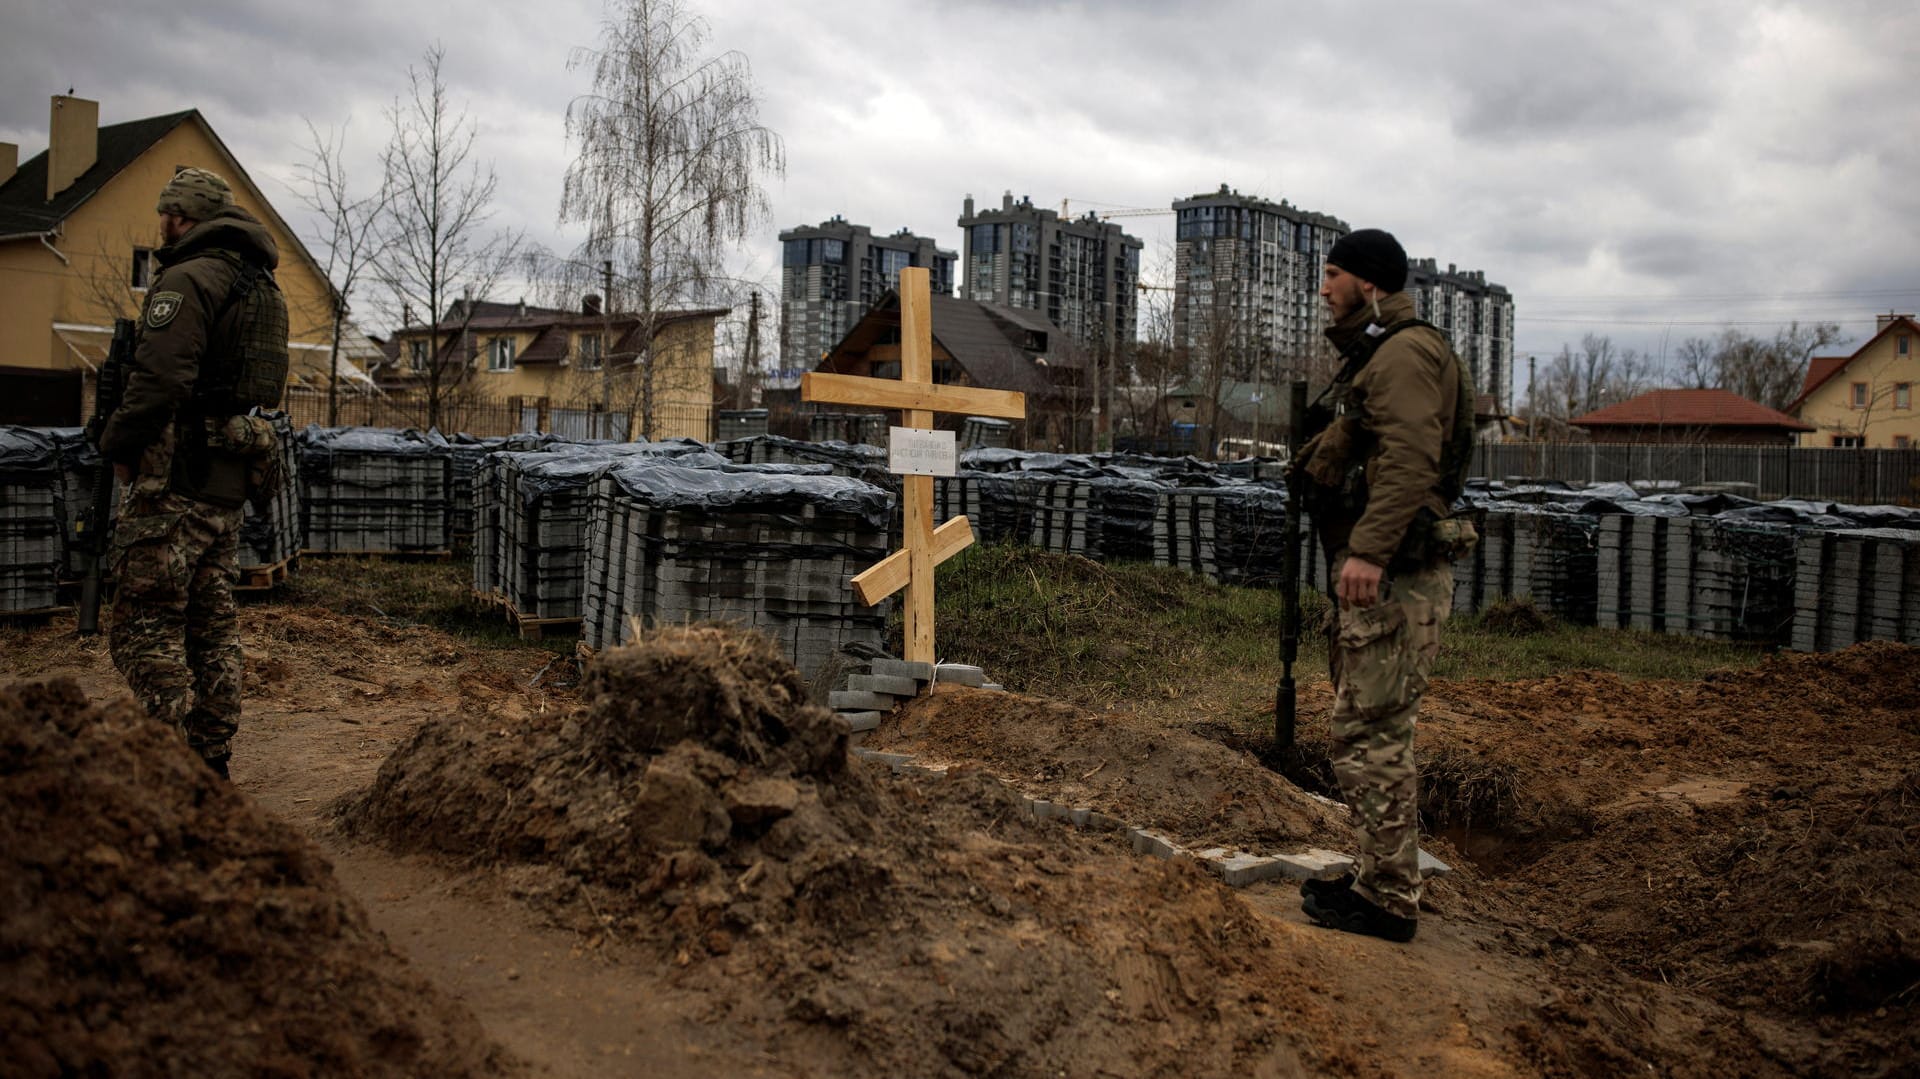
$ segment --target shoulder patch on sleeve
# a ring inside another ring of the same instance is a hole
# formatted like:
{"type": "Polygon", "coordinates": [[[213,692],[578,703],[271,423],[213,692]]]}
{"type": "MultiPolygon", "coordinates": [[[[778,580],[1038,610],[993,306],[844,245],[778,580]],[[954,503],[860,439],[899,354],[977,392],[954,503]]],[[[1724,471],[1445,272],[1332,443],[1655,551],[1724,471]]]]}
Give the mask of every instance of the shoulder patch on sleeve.
{"type": "Polygon", "coordinates": [[[152,294],[149,299],[145,319],[147,326],[157,329],[165,326],[177,315],[184,301],[183,295],[173,291],[160,291],[152,294]]]}

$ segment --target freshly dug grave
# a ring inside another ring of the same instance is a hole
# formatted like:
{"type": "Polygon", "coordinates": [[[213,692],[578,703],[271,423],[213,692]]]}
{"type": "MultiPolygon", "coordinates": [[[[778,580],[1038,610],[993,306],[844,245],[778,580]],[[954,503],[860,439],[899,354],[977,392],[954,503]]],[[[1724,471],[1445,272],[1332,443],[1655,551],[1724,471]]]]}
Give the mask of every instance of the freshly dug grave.
{"type": "Polygon", "coordinates": [[[493,1048],[471,1016],[409,971],[334,880],[325,858],[308,842],[214,777],[177,738],[126,702],[95,708],[71,679],[0,688],[0,929],[0,1059],[8,1076],[100,1075],[135,1076],[504,1075],[520,1071],[493,1048]]]}
{"type": "Polygon", "coordinates": [[[1075,807],[1090,807],[1138,827],[1160,830],[1189,848],[1223,847],[1261,853],[1288,852],[1346,844],[1350,831],[1335,810],[1266,768],[1248,754],[1188,731],[1169,728],[1126,711],[1091,712],[1065,703],[1003,692],[939,685],[934,692],[903,703],[866,745],[874,748],[914,754],[931,763],[974,763],[1032,796],[1075,807]]]}
{"type": "Polygon", "coordinates": [[[1119,842],[1024,817],[1017,794],[983,772],[959,770],[944,780],[899,778],[847,754],[845,727],[807,700],[802,680],[766,639],[719,627],[664,629],[602,654],[587,675],[584,708],[511,722],[464,716],[430,722],[387,760],[371,788],[340,806],[343,825],[398,847],[441,852],[469,865],[497,867],[516,892],[577,929],[638,946],[676,969],[676,983],[714,991],[728,1019],[761,1040],[777,1059],[809,1059],[825,1074],[1008,1075],[1377,1074],[1329,1003],[1339,971],[1278,949],[1245,903],[1195,867],[1132,856],[1119,842]]]}
{"type": "Polygon", "coordinates": [[[1420,738],[1428,822],[1475,855],[1481,883],[1462,892],[1470,909],[1533,923],[1544,939],[1589,953],[1641,978],[1697,992],[1745,1014],[1747,1031],[1771,1057],[1797,1070],[1822,1074],[1898,1075],[1920,1072],[1920,913],[1912,894],[1920,875],[1920,648],[1874,642],[1829,655],[1777,654],[1751,670],[1725,672],[1699,682],[1631,682],[1593,671],[1523,682],[1436,682],[1422,716],[1420,738]]]}

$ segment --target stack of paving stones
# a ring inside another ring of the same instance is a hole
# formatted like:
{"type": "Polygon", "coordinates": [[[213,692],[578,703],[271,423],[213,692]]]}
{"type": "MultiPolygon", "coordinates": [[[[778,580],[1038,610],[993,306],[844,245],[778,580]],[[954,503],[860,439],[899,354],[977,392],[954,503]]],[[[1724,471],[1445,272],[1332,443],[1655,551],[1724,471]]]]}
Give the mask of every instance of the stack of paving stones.
{"type": "Polygon", "coordinates": [[[1093,523],[1097,530],[1089,554],[1103,562],[1136,562],[1149,563],[1154,560],[1156,527],[1166,490],[1164,486],[1146,479],[1124,477],[1100,479],[1093,482],[1095,505],[1093,523]]]}
{"type": "Polygon", "coordinates": [[[857,744],[865,733],[874,729],[901,703],[917,697],[931,684],[946,683],[997,691],[1004,688],[988,680],[982,668],[972,665],[952,663],[934,664],[881,657],[873,659],[847,677],[845,688],[829,693],[829,707],[848,724],[857,744]]]}
{"type": "Polygon", "coordinates": [[[1004,448],[1009,445],[1012,435],[1012,424],[1008,420],[983,417],[967,417],[963,422],[958,440],[961,449],[990,448],[1004,448]]]}
{"type": "Polygon", "coordinates": [[[1834,651],[1864,640],[1885,640],[1920,645],[1920,531],[1891,528],[1868,528],[1805,532],[1798,537],[1796,547],[1795,600],[1796,613],[1791,632],[1791,647],[1803,651],[1834,651]]]}
{"type": "Polygon", "coordinates": [[[66,556],[66,540],[61,531],[65,485],[58,443],[47,431],[16,427],[0,428],[0,614],[47,610],[57,605],[59,576],[66,556]]]}
{"type": "Polygon", "coordinates": [[[884,444],[890,421],[888,414],[875,412],[857,413],[815,413],[808,418],[809,441],[820,443],[836,442],[877,447],[884,444]]]}
{"type": "Polygon", "coordinates": [[[1689,534],[1686,543],[1670,542],[1668,548],[1665,631],[1720,640],[1784,641],[1793,621],[1795,542],[1791,527],[1696,517],[1675,520],[1669,530],[1689,534]]]}
{"type": "Polygon", "coordinates": [[[716,417],[716,439],[722,442],[766,435],[768,431],[768,409],[718,410],[716,417]]]}
{"type": "Polygon", "coordinates": [[[278,491],[266,501],[264,511],[249,502],[244,507],[238,547],[238,565],[243,569],[262,566],[274,566],[290,561],[298,555],[302,545],[302,482],[297,437],[287,416],[282,411],[259,414],[271,421],[277,434],[283,481],[278,491]]]}
{"type": "Polygon", "coordinates": [[[564,441],[556,435],[524,433],[514,435],[483,438],[461,433],[449,439],[452,491],[448,530],[455,543],[471,541],[477,528],[475,484],[481,464],[489,454],[502,451],[533,451],[564,441]]]}
{"type": "Polygon", "coordinates": [[[494,451],[476,467],[473,498],[476,529],[473,538],[475,591],[505,600],[515,615],[526,619],[561,620],[584,617],[587,594],[590,519],[599,476],[615,464],[635,458],[678,458],[709,467],[724,465],[725,460],[690,441],[620,444],[550,442],[536,449],[494,451]]]}
{"type": "Polygon", "coordinates": [[[874,445],[852,444],[840,441],[808,442],[770,435],[760,435],[716,444],[714,449],[737,464],[773,464],[826,465],[832,474],[858,479],[890,491],[898,490],[896,479],[888,471],[885,451],[874,445]]]}
{"type": "Polygon", "coordinates": [[[631,460],[605,470],[595,486],[585,576],[593,583],[582,624],[584,643],[597,650],[626,640],[629,627],[720,620],[754,628],[770,636],[810,681],[832,675],[854,655],[876,653],[883,645],[890,601],[867,608],[848,587],[851,578],[888,554],[886,491],[845,476],[721,467],[690,468],[677,461],[631,460]]]}
{"type": "MultiPolygon", "coordinates": [[[[59,526],[64,548],[60,576],[63,581],[77,581],[84,571],[82,553],[74,541],[79,534],[76,530],[90,510],[94,472],[100,460],[99,454],[86,440],[84,428],[38,428],[56,444],[62,478],[59,504],[59,526]]],[[[119,483],[113,483],[110,498],[110,512],[117,514],[121,491],[119,483]]]]}
{"type": "Polygon", "coordinates": [[[1669,543],[1688,544],[1692,538],[1687,518],[1664,515],[1622,514],[1607,515],[1601,519],[1597,550],[1596,599],[1596,624],[1611,628],[1630,628],[1660,632],[1667,631],[1667,578],[1669,543]]]}
{"type": "Polygon", "coordinates": [[[451,454],[448,442],[436,432],[402,431],[368,428],[325,428],[312,425],[300,434],[300,473],[304,486],[304,547],[310,551],[334,553],[444,553],[450,550],[450,521],[452,505],[451,454]]]}

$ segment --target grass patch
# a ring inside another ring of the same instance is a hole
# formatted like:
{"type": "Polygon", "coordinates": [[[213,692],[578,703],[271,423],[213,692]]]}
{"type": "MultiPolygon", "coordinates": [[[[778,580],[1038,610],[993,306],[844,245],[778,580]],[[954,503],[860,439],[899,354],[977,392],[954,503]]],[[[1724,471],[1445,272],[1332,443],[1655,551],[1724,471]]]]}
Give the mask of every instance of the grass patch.
{"type": "MultiPolygon", "coordinates": [[[[1012,546],[975,546],[939,568],[938,638],[943,656],[979,664],[1009,686],[1082,702],[1206,696],[1210,682],[1265,688],[1267,707],[1279,672],[1278,646],[1281,600],[1278,590],[1226,587],[1177,569],[1138,564],[1102,565],[1081,557],[1012,546]]],[[[1523,679],[1577,669],[1605,669],[1629,678],[1697,678],[1711,670],[1754,665],[1764,653],[1758,647],[1661,634],[1563,625],[1522,604],[1507,604],[1478,616],[1456,616],[1446,628],[1434,675],[1447,678],[1523,679]]],[[[1325,640],[1316,629],[1327,602],[1311,590],[1303,595],[1304,623],[1297,674],[1325,678],[1325,640]]],[[[1258,692],[1243,689],[1239,700],[1220,710],[1230,713],[1260,708],[1258,692]]]]}
{"type": "Polygon", "coordinates": [[[439,560],[340,556],[336,557],[307,556],[285,584],[260,601],[280,604],[317,606],[400,625],[423,625],[438,629],[472,643],[489,647],[517,647],[537,644],[558,652],[572,652],[574,641],[564,636],[540,642],[523,642],[496,607],[479,602],[472,593],[472,564],[461,558],[439,560]]]}

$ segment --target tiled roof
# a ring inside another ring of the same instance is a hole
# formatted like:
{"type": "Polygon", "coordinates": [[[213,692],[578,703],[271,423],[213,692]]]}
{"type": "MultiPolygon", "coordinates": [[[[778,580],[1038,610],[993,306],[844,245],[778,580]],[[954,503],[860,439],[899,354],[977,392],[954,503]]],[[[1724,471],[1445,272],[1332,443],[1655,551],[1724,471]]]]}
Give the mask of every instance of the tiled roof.
{"type": "Polygon", "coordinates": [[[1796,401],[1804,399],[1806,395],[1823,383],[1845,365],[1851,357],[1847,356],[1835,356],[1831,357],[1811,357],[1805,381],[1796,401]]]}
{"type": "Polygon", "coordinates": [[[1888,333],[1898,328],[1908,332],[1920,332],[1920,324],[1907,317],[1899,317],[1891,319],[1853,353],[1845,357],[1815,357],[1810,361],[1808,375],[1800,393],[1788,407],[1789,411],[1797,411],[1810,395],[1821,386],[1844,370],[1847,365],[1888,333]]]}
{"type": "MultiPolygon", "coordinates": [[[[1064,333],[1037,312],[934,294],[930,299],[931,332],[935,343],[958,363],[975,385],[1021,392],[1040,397],[1051,397],[1059,392],[1049,374],[1050,369],[1061,371],[1084,366],[1084,354],[1064,333]],[[1046,333],[1047,349],[1044,366],[1035,354],[1021,347],[1028,329],[1046,333]]],[[[828,354],[820,369],[835,370],[834,360],[846,351],[863,352],[874,343],[881,328],[898,326],[898,297],[889,291],[828,354]]]]}
{"type": "Polygon", "coordinates": [[[46,199],[48,155],[45,151],[20,165],[15,174],[0,186],[0,236],[50,231],[109,181],[174,128],[197,115],[196,109],[98,128],[97,160],[90,168],[51,200],[46,199]]]}
{"type": "Polygon", "coordinates": [[[1629,426],[1634,427],[1760,427],[1807,431],[1815,429],[1787,415],[1723,389],[1671,389],[1651,391],[1631,399],[1572,419],[1572,424],[1583,427],[1629,426]]]}

